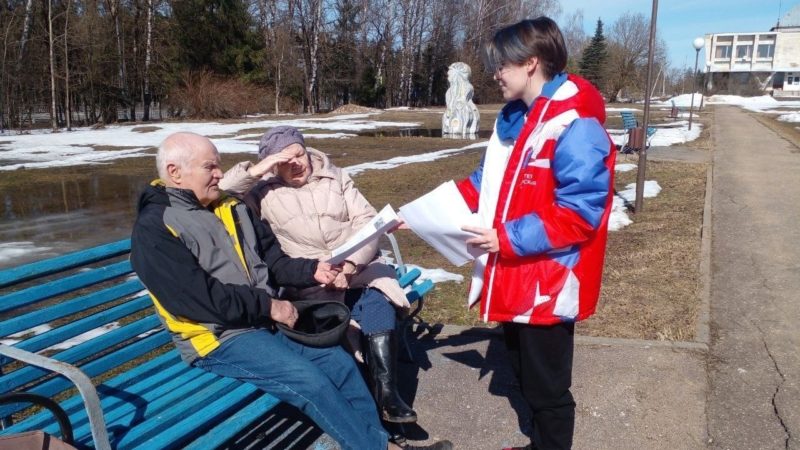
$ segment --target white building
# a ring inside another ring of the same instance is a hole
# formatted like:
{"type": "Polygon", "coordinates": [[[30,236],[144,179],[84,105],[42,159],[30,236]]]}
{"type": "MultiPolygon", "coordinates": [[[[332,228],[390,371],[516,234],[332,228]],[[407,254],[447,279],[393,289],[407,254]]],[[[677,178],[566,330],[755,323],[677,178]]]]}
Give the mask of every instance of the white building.
{"type": "Polygon", "coordinates": [[[775,96],[800,96],[800,5],[797,5],[782,17],[776,26],[767,32],[705,34],[705,65],[707,76],[707,89],[712,92],[722,90],[734,93],[746,93],[749,88],[770,92],[775,96]]]}

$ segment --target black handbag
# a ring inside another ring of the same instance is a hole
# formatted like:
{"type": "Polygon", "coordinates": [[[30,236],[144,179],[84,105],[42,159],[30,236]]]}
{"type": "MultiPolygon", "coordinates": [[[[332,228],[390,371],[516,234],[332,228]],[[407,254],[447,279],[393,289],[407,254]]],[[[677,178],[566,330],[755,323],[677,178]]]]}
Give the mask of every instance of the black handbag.
{"type": "Polygon", "coordinates": [[[298,318],[293,329],[282,323],[277,323],[277,328],[289,338],[304,345],[315,347],[329,347],[337,345],[341,342],[346,332],[350,318],[350,311],[345,304],[336,301],[303,300],[292,302],[298,312],[298,318]]]}

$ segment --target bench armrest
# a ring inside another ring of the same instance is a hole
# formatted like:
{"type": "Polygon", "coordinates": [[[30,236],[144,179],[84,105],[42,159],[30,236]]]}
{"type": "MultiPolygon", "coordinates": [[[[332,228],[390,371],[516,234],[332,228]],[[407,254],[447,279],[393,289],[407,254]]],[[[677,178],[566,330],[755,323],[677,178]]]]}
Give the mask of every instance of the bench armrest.
{"type": "Polygon", "coordinates": [[[405,264],[403,262],[402,256],[400,252],[399,246],[396,239],[392,233],[384,233],[390,242],[398,268],[399,268],[401,276],[405,274],[406,270],[405,264]]]}
{"type": "Polygon", "coordinates": [[[27,364],[57,373],[67,378],[75,384],[84,402],[96,450],[111,450],[111,448],[99,399],[97,392],[90,378],[75,366],[34,353],[0,343],[0,354],[27,364]]]}

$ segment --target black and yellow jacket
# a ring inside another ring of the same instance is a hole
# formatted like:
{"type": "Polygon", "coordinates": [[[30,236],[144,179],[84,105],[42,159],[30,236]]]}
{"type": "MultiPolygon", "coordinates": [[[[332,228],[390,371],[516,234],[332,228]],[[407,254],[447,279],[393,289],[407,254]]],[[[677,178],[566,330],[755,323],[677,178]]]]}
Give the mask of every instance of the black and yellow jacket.
{"type": "Polygon", "coordinates": [[[271,324],[270,316],[271,300],[278,286],[306,287],[316,284],[313,277],[317,264],[316,260],[289,257],[284,254],[270,227],[254,217],[245,205],[232,197],[224,197],[207,208],[203,207],[191,191],[165,187],[159,182],[155,182],[140,195],[137,218],[132,234],[131,264],[149,291],[159,317],[170,332],[183,359],[189,363],[210,353],[226,340],[238,334],[271,324]]]}

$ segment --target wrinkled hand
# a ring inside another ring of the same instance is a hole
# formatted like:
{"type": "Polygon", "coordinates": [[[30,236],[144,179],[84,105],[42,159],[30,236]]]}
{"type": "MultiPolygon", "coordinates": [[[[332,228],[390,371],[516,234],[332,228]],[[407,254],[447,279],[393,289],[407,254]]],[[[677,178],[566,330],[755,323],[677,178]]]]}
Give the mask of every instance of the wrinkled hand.
{"type": "Polygon", "coordinates": [[[466,243],[479,248],[487,252],[499,252],[499,241],[496,229],[470,226],[463,226],[461,229],[468,232],[475,233],[475,237],[467,239],[466,243]]]}
{"type": "Polygon", "coordinates": [[[320,261],[318,264],[317,269],[314,275],[314,279],[318,282],[323,285],[327,285],[333,282],[341,271],[341,266],[333,266],[326,262],[320,261]]]}
{"type": "Polygon", "coordinates": [[[273,154],[262,160],[256,164],[252,165],[248,170],[249,175],[255,177],[260,178],[271,171],[277,165],[288,162],[290,160],[295,156],[293,152],[282,151],[275,154],[273,154]]]}
{"type": "Polygon", "coordinates": [[[298,312],[294,305],[288,301],[276,299],[271,299],[271,305],[270,316],[275,322],[279,322],[285,324],[290,327],[293,328],[298,318],[298,312]]]}
{"type": "Polygon", "coordinates": [[[344,271],[339,273],[333,281],[326,286],[329,289],[335,290],[339,290],[343,291],[349,288],[349,283],[351,276],[350,274],[346,274],[344,271]]]}

